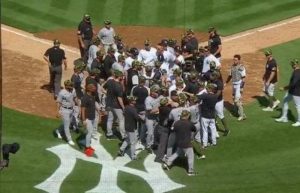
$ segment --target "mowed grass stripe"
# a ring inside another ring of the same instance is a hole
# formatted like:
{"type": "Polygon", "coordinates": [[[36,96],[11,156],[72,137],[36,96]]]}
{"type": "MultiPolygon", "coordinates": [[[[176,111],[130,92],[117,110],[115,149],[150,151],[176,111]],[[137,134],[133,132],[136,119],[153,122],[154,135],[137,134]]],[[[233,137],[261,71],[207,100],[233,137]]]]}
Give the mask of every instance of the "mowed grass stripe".
{"type": "MultiPolygon", "coordinates": [[[[100,18],[104,18],[104,13],[106,5],[107,0],[95,1],[93,1],[89,0],[91,1],[86,1],[87,4],[86,9],[86,13],[91,15],[91,18],[93,25],[100,25],[98,24],[102,21],[99,21],[100,18]]],[[[102,23],[100,24],[103,24],[103,20],[102,23]]]]}
{"type": "Polygon", "coordinates": [[[124,1],[123,6],[122,4],[121,14],[120,23],[121,23],[125,25],[137,25],[141,22],[140,21],[139,17],[142,11],[143,11],[140,6],[141,5],[141,1],[139,0],[133,0],[129,1],[124,1]]]}
{"type": "Polygon", "coordinates": [[[63,10],[68,10],[69,7],[72,2],[72,0],[63,0],[65,1],[58,0],[60,1],[56,0],[51,0],[50,6],[56,9],[63,10]]]}

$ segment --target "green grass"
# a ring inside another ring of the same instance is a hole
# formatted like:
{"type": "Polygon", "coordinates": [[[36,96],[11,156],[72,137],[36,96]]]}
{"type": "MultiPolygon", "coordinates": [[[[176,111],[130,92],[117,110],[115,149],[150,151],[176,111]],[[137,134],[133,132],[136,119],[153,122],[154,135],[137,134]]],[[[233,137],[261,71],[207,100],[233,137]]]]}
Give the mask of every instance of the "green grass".
{"type": "Polygon", "coordinates": [[[181,28],[192,28],[197,30],[206,31],[209,26],[216,26],[220,31],[222,35],[227,35],[267,24],[294,16],[299,15],[300,11],[300,1],[296,0],[287,0],[283,1],[273,0],[266,1],[254,0],[220,0],[216,1],[202,0],[126,0],[88,0],[84,1],[74,0],[28,0],[24,1],[14,0],[3,0],[1,8],[3,23],[32,32],[46,31],[61,28],[76,28],[84,13],[88,13],[92,16],[94,24],[98,25],[102,25],[103,20],[108,18],[112,20],[114,25],[132,25],[161,26],[181,28]]]}
{"type": "MultiPolygon", "coordinates": [[[[293,106],[289,117],[291,121],[287,124],[275,123],[274,118],[280,116],[280,112],[262,112],[259,101],[255,101],[246,107],[247,121],[239,122],[227,113],[229,124],[232,131],[229,137],[221,137],[216,147],[209,148],[206,153],[207,159],[203,161],[195,160],[195,168],[200,174],[195,177],[187,177],[185,171],[180,164],[176,164],[171,170],[167,172],[171,179],[187,186],[172,192],[177,193],[185,192],[196,193],[264,193],[268,192],[277,193],[298,193],[300,188],[300,177],[299,173],[300,167],[300,129],[291,127],[291,122],[295,120],[296,112],[293,106]]],[[[59,125],[59,121],[29,115],[5,108],[3,108],[3,143],[19,142],[21,146],[20,152],[11,157],[10,167],[0,173],[0,192],[10,193],[21,192],[31,193],[42,192],[32,187],[51,175],[59,165],[59,159],[45,148],[63,143],[51,135],[53,129],[59,125]]],[[[61,192],[85,192],[96,185],[102,168],[98,165],[78,160],[73,171],[62,184],[61,192]]],[[[298,57],[298,49],[300,45],[300,39],[271,48],[280,66],[280,85],[287,84],[291,73],[291,69],[288,63],[291,58],[298,57]]],[[[132,193],[139,192],[151,192],[151,188],[144,180],[137,176],[133,176],[127,173],[120,172],[118,178],[118,184],[124,191],[132,193]]],[[[103,140],[103,145],[114,156],[117,150],[117,142],[103,140]]],[[[126,166],[144,170],[143,160],[130,163],[126,166]]],[[[284,93],[278,92],[277,96],[281,99],[284,93]]],[[[141,157],[145,157],[146,153],[142,152],[141,157]]]]}

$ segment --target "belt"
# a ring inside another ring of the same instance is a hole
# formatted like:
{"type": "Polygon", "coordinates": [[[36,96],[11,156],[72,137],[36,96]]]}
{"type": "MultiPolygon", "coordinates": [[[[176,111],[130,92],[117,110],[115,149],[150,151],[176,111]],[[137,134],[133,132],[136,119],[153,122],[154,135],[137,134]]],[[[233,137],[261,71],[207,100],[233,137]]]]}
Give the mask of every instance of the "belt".
{"type": "Polygon", "coordinates": [[[74,108],[72,107],[66,107],[62,106],[62,108],[68,109],[71,110],[74,108]]]}

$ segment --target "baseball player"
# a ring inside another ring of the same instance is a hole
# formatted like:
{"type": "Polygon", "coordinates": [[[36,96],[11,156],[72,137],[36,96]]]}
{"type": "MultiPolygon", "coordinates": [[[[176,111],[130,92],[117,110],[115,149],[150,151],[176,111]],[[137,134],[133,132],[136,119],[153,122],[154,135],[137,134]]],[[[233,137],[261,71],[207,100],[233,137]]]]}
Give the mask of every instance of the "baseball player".
{"type": "Polygon", "coordinates": [[[178,156],[183,155],[187,157],[188,165],[188,173],[187,171],[188,176],[192,176],[196,175],[195,171],[194,170],[194,153],[191,138],[192,132],[196,131],[196,129],[189,119],[191,113],[187,110],[183,110],[180,115],[180,120],[176,121],[173,126],[174,128],[175,137],[177,149],[175,153],[170,156],[163,165],[163,168],[169,170],[169,168],[178,156]]]}
{"type": "MultiPolygon", "coordinates": [[[[216,104],[215,107],[217,117],[220,119],[224,127],[224,136],[227,136],[229,133],[229,129],[227,126],[227,122],[224,115],[224,106],[223,91],[224,87],[223,82],[220,78],[220,72],[216,71],[215,71],[211,74],[210,79],[210,83],[216,85],[216,93],[218,97],[217,99],[218,99],[216,104]]],[[[218,134],[216,130],[211,131],[216,133],[215,134],[218,138],[218,134]]]]}
{"type": "MultiPolygon", "coordinates": [[[[179,120],[180,120],[180,116],[183,110],[188,110],[188,107],[187,109],[186,104],[187,98],[185,94],[181,93],[182,94],[178,94],[178,104],[179,106],[171,110],[170,114],[169,115],[169,121],[173,123],[174,123],[179,120]]],[[[167,151],[166,157],[168,158],[169,157],[172,155],[175,144],[175,134],[174,132],[173,125],[172,125],[168,140],[167,151]]]]}
{"type": "Polygon", "coordinates": [[[89,47],[87,57],[88,57],[87,62],[87,67],[88,71],[91,70],[91,65],[93,61],[93,60],[97,58],[97,53],[100,49],[100,40],[97,38],[96,38],[92,40],[92,44],[89,47]]]}
{"type": "Polygon", "coordinates": [[[238,55],[234,55],[233,59],[233,63],[230,69],[228,77],[225,83],[225,86],[232,78],[232,93],[234,104],[237,108],[239,117],[238,116],[238,121],[242,121],[242,120],[246,119],[246,115],[245,115],[242,103],[242,94],[245,82],[246,72],[246,70],[243,64],[241,64],[241,56],[237,54],[238,55]]]}
{"type": "Polygon", "coordinates": [[[116,60],[116,59],[114,55],[115,52],[114,48],[110,47],[106,50],[107,52],[107,54],[104,59],[103,63],[105,75],[104,79],[106,80],[110,75],[111,77],[111,69],[114,62],[115,64],[116,60]]]}
{"type": "Polygon", "coordinates": [[[264,90],[265,93],[268,100],[269,100],[269,104],[268,107],[261,109],[264,111],[273,111],[280,103],[280,101],[275,98],[274,93],[276,84],[278,81],[278,68],[276,60],[273,58],[271,50],[269,50],[265,51],[265,53],[267,60],[265,67],[265,72],[263,76],[264,90]]]}
{"type": "Polygon", "coordinates": [[[214,61],[216,65],[217,70],[218,69],[221,68],[221,64],[217,58],[213,55],[207,46],[204,49],[204,55],[205,57],[203,63],[202,74],[203,74],[210,70],[210,65],[211,61],[214,61]]]}
{"type": "Polygon", "coordinates": [[[159,97],[159,93],[160,87],[157,85],[153,85],[150,89],[150,94],[145,100],[145,107],[146,113],[145,122],[147,131],[146,144],[146,149],[148,153],[152,153],[152,146],[154,143],[154,129],[157,123],[157,118],[159,113],[159,109],[160,101],[161,97],[159,97]]]}
{"type": "Polygon", "coordinates": [[[135,152],[136,151],[137,135],[136,131],[137,129],[137,121],[141,119],[138,114],[137,110],[135,107],[135,105],[136,97],[132,96],[129,96],[127,97],[129,104],[130,105],[126,105],[124,111],[125,123],[126,137],[122,144],[118,153],[119,156],[123,156],[127,147],[130,145],[130,156],[132,160],[136,160],[137,158],[135,152]]]}
{"type": "Polygon", "coordinates": [[[200,105],[201,113],[200,111],[201,117],[201,122],[202,136],[202,140],[203,146],[204,148],[208,146],[208,135],[209,129],[211,132],[212,144],[215,145],[217,144],[216,136],[216,132],[215,113],[215,107],[218,100],[218,95],[214,93],[215,85],[208,83],[206,89],[207,93],[204,93],[200,95],[197,95],[200,102],[201,101],[202,101],[200,105]]]}
{"type": "Polygon", "coordinates": [[[217,32],[216,28],[212,27],[210,27],[208,31],[209,32],[209,36],[208,45],[209,45],[210,53],[211,53],[217,58],[220,63],[221,61],[221,57],[222,45],[220,37],[217,32]]]}
{"type": "Polygon", "coordinates": [[[112,126],[114,118],[117,118],[118,120],[119,129],[122,139],[125,139],[126,135],[124,121],[124,114],[123,114],[125,106],[124,107],[123,94],[123,88],[121,83],[123,79],[123,73],[120,71],[115,70],[113,73],[114,77],[113,79],[109,79],[104,86],[104,90],[105,88],[107,92],[106,101],[106,108],[108,112],[107,125],[106,130],[107,128],[107,131],[106,136],[108,140],[116,138],[113,134],[112,127],[112,126]]]}
{"type": "MultiPolygon", "coordinates": [[[[74,89],[73,88],[73,82],[70,80],[65,80],[64,83],[65,88],[60,91],[59,94],[57,98],[57,102],[58,114],[57,116],[62,118],[63,124],[61,128],[63,127],[63,130],[66,137],[67,143],[73,146],[75,145],[75,144],[72,139],[70,132],[70,126],[74,105],[75,107],[76,97],[76,93],[74,89]]],[[[56,132],[58,138],[62,138],[60,134],[61,129],[57,129],[56,132]]]]}
{"type": "Polygon", "coordinates": [[[139,52],[137,48],[133,47],[134,48],[130,48],[128,55],[128,56],[125,60],[125,65],[124,70],[126,71],[132,67],[132,63],[135,59],[136,61],[139,53],[139,52]]]}
{"type": "Polygon", "coordinates": [[[151,44],[150,40],[146,39],[148,40],[145,40],[144,45],[144,49],[141,49],[139,52],[138,57],[138,61],[142,62],[146,65],[144,66],[151,66],[153,67],[154,65],[154,63],[157,59],[156,51],[157,52],[156,48],[152,47],[151,44]]]}
{"type": "Polygon", "coordinates": [[[283,100],[282,116],[274,121],[281,122],[288,122],[287,113],[288,115],[288,102],[292,100],[293,99],[295,104],[298,116],[297,120],[292,126],[296,127],[300,127],[300,64],[298,60],[297,59],[293,59],[291,62],[291,65],[293,69],[293,72],[290,79],[289,85],[280,88],[280,90],[286,90],[287,92],[283,100]]]}
{"type": "Polygon", "coordinates": [[[81,117],[83,124],[86,127],[87,131],[87,132],[85,140],[85,151],[88,156],[90,156],[87,152],[91,150],[94,151],[94,150],[91,146],[91,140],[95,125],[95,117],[96,117],[95,113],[96,111],[94,93],[95,93],[97,88],[96,87],[94,84],[90,83],[91,84],[87,84],[86,88],[86,92],[82,98],[81,103],[81,117]]]}
{"type": "Polygon", "coordinates": [[[81,55],[81,57],[85,64],[87,63],[89,46],[91,45],[93,36],[95,34],[91,21],[90,15],[86,14],[83,17],[82,21],[79,23],[78,28],[77,34],[79,47],[81,55]]]}
{"type": "Polygon", "coordinates": [[[97,35],[103,45],[106,52],[107,52],[110,47],[114,48],[115,51],[117,48],[115,44],[114,38],[115,34],[115,32],[113,28],[111,27],[111,23],[113,23],[109,20],[105,20],[104,23],[105,27],[101,28],[97,35]]]}
{"type": "Polygon", "coordinates": [[[50,75],[50,82],[49,84],[51,88],[54,88],[54,99],[56,100],[57,97],[60,91],[61,86],[62,72],[62,64],[64,64],[64,69],[67,70],[67,61],[65,56],[65,52],[60,47],[60,41],[56,39],[53,42],[54,46],[51,48],[47,49],[43,57],[46,62],[48,63],[50,75]]]}

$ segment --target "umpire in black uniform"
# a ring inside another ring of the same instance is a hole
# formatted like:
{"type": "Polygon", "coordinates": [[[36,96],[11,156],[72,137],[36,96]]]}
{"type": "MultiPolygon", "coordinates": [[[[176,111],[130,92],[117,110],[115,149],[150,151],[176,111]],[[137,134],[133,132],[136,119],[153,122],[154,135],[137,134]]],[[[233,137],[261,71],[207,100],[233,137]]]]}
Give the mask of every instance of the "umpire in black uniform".
{"type": "Polygon", "coordinates": [[[78,42],[82,60],[83,60],[85,64],[87,63],[89,46],[92,44],[92,39],[94,34],[93,27],[91,21],[90,15],[86,14],[83,16],[83,20],[79,23],[78,28],[77,34],[78,36],[78,42]]]}
{"type": "Polygon", "coordinates": [[[61,88],[62,70],[62,65],[63,63],[66,71],[67,67],[67,61],[66,59],[64,50],[60,48],[60,41],[56,39],[55,39],[53,43],[54,43],[54,46],[50,48],[45,52],[44,57],[45,61],[48,63],[50,76],[50,82],[49,84],[52,90],[54,89],[54,99],[56,99],[61,88]]]}

